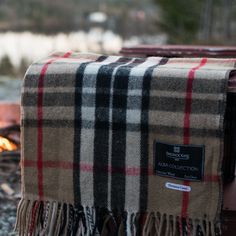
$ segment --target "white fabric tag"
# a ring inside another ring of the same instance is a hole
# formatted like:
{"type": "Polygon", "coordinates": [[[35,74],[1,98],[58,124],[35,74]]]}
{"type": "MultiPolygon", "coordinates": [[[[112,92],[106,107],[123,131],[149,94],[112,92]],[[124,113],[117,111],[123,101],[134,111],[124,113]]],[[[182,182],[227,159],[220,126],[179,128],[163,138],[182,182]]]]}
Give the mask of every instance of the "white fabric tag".
{"type": "Polygon", "coordinates": [[[177,184],[168,182],[166,182],[165,185],[166,188],[174,190],[186,192],[190,192],[191,191],[191,187],[189,186],[177,184]]]}

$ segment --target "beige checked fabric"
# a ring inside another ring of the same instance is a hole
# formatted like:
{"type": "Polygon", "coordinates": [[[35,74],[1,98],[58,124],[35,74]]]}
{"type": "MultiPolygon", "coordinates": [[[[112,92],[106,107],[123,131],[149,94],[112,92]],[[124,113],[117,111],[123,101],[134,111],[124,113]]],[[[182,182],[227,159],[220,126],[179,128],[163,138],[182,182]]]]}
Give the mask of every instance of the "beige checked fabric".
{"type": "MultiPolygon", "coordinates": [[[[173,236],[180,235],[216,235],[220,230],[220,217],[222,198],[222,175],[221,170],[224,132],[223,125],[229,74],[234,70],[235,59],[194,58],[174,58],[170,59],[157,57],[141,58],[71,53],[55,53],[49,57],[31,65],[25,76],[22,91],[22,199],[18,207],[16,230],[22,235],[140,235],[148,236],[159,235],[173,236]]],[[[234,80],[229,86],[233,89],[234,80]]]]}

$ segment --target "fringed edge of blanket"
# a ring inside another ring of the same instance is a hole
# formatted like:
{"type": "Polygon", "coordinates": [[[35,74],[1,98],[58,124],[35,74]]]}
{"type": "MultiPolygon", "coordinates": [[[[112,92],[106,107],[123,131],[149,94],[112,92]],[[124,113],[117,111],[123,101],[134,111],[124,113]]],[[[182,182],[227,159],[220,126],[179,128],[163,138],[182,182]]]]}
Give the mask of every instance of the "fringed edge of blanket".
{"type": "Polygon", "coordinates": [[[173,236],[180,235],[180,232],[185,233],[182,235],[198,235],[209,236],[220,235],[220,224],[206,219],[182,219],[178,216],[163,214],[158,212],[142,213],[134,213],[125,211],[121,212],[117,210],[110,211],[104,208],[86,207],[76,207],[70,204],[46,201],[45,202],[32,200],[22,199],[18,205],[17,216],[17,221],[15,227],[15,231],[19,232],[19,236],[30,235],[30,236],[39,235],[77,235],[81,236],[100,235],[105,236],[120,235],[135,236],[139,235],[148,236],[173,236]]]}

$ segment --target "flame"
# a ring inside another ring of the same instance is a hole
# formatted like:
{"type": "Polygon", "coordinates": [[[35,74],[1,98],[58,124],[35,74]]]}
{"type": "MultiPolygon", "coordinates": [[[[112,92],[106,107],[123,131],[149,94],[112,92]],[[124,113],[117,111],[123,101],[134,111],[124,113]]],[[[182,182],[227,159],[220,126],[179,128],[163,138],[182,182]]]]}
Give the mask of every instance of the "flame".
{"type": "Polygon", "coordinates": [[[17,149],[17,146],[13,143],[7,139],[1,136],[0,137],[0,152],[7,151],[12,151],[17,149]]]}

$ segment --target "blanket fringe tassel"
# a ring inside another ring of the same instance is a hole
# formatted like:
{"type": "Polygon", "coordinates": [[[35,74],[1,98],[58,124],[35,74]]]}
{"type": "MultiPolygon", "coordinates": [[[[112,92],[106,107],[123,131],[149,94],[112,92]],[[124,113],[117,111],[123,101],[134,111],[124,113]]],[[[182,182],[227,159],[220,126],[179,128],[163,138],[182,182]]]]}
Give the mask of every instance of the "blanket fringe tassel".
{"type": "Polygon", "coordinates": [[[62,235],[71,236],[121,236],[125,235],[130,236],[193,236],[211,236],[220,235],[220,225],[205,219],[182,219],[179,217],[170,215],[151,212],[152,213],[142,213],[120,212],[117,210],[110,211],[104,208],[86,207],[79,206],[75,207],[70,204],[54,202],[33,201],[31,200],[22,199],[18,205],[17,216],[17,221],[15,227],[15,231],[17,231],[20,236],[45,236],[43,235],[56,236],[62,235]]]}

